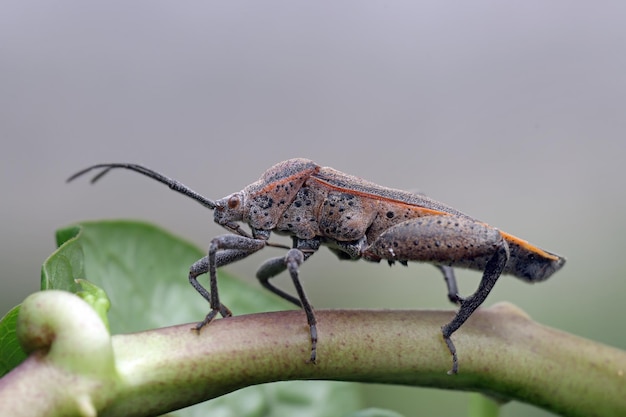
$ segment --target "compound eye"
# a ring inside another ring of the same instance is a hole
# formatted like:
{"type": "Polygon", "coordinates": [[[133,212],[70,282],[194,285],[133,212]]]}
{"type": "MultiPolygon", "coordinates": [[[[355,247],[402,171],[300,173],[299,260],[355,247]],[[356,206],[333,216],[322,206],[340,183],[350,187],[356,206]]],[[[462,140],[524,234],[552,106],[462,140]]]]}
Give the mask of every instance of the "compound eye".
{"type": "Polygon", "coordinates": [[[240,199],[238,196],[234,195],[230,197],[227,204],[229,209],[236,209],[240,204],[240,199]]]}

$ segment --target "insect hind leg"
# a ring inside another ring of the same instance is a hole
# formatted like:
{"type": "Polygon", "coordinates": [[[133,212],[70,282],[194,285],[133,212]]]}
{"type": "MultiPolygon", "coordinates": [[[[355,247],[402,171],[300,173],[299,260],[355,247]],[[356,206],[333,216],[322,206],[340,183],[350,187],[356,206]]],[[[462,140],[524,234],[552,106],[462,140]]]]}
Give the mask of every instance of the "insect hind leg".
{"type": "Polygon", "coordinates": [[[454,374],[458,373],[458,359],[455,346],[451,339],[451,335],[462,326],[465,322],[484,301],[492,289],[507,264],[510,255],[508,245],[505,240],[501,240],[498,248],[490,260],[488,261],[478,288],[472,295],[464,299],[460,299],[460,303],[461,307],[451,322],[442,327],[442,331],[443,337],[453,358],[453,367],[447,374],[454,374]]]}
{"type": "Polygon", "coordinates": [[[415,261],[429,262],[439,265],[448,287],[448,298],[452,301],[460,304],[459,311],[451,322],[442,328],[443,337],[453,358],[453,366],[450,373],[458,373],[458,363],[456,350],[450,337],[471,315],[484,301],[505,268],[510,256],[508,244],[498,230],[478,221],[455,215],[433,215],[408,220],[391,227],[377,237],[365,251],[363,257],[368,260],[415,261]],[[464,299],[457,295],[456,282],[451,268],[453,265],[482,270],[483,276],[478,289],[469,297],[464,299]]]}

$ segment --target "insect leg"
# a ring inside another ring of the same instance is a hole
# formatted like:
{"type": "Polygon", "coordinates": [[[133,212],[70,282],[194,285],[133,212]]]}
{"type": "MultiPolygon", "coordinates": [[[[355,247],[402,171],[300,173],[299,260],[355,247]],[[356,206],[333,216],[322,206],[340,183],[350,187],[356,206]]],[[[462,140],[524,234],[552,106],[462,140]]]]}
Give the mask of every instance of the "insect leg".
{"type": "Polygon", "coordinates": [[[262,265],[257,273],[257,277],[263,286],[283,298],[301,307],[304,311],[306,315],[309,328],[311,344],[311,352],[309,362],[316,364],[316,352],[318,337],[317,335],[316,320],[313,308],[309,302],[299,278],[299,267],[320,247],[320,242],[314,239],[310,240],[302,240],[294,239],[294,244],[295,248],[290,249],[284,257],[273,258],[267,261],[262,265]],[[279,289],[270,283],[269,280],[283,271],[288,270],[299,298],[297,298],[279,289]]]}
{"type": "Polygon", "coordinates": [[[451,322],[442,327],[442,333],[445,341],[453,357],[453,364],[452,369],[447,373],[455,375],[458,371],[458,360],[455,347],[451,339],[451,335],[463,325],[463,324],[484,301],[492,289],[507,264],[509,257],[509,249],[506,241],[501,240],[497,250],[489,261],[488,261],[478,288],[475,293],[468,297],[460,300],[461,306],[456,315],[451,322]]]}
{"type": "MultiPolygon", "coordinates": [[[[300,299],[293,296],[278,288],[271,283],[270,279],[288,269],[288,265],[287,256],[278,257],[272,258],[263,263],[257,272],[256,276],[263,287],[284,299],[302,308],[303,306],[300,299]]],[[[299,249],[302,253],[304,262],[320,247],[320,243],[317,239],[305,240],[294,239],[294,248],[299,249]]]]}
{"type": "Polygon", "coordinates": [[[443,337],[453,358],[453,366],[450,373],[458,373],[458,363],[456,350],[450,337],[471,315],[484,301],[507,264],[510,255],[508,245],[498,230],[485,224],[459,216],[447,215],[434,215],[409,220],[395,225],[379,235],[364,252],[363,257],[368,260],[413,261],[431,262],[440,265],[448,286],[449,298],[459,302],[460,308],[454,319],[442,329],[443,337]],[[483,277],[477,291],[465,300],[456,294],[456,281],[451,273],[452,265],[456,265],[483,271],[483,277]]]}
{"type": "Polygon", "coordinates": [[[299,279],[299,267],[304,261],[306,259],[304,253],[299,249],[291,249],[285,257],[285,261],[291,277],[299,297],[301,305],[306,315],[310,333],[311,347],[310,362],[314,364],[316,363],[316,350],[318,337],[317,336],[316,320],[313,309],[307,298],[303,288],[299,279]]]}
{"type": "Polygon", "coordinates": [[[452,267],[445,265],[435,265],[442,273],[448,290],[448,298],[451,302],[455,304],[459,304],[463,300],[458,292],[458,288],[454,272],[452,267]]]}
{"type": "Polygon", "coordinates": [[[257,278],[263,287],[284,299],[300,307],[302,307],[301,303],[299,299],[275,286],[269,280],[287,269],[286,261],[284,256],[278,257],[272,258],[264,262],[256,273],[257,278]]]}
{"type": "Polygon", "coordinates": [[[209,302],[211,311],[207,315],[204,320],[199,322],[194,329],[199,330],[213,320],[217,314],[227,317],[232,315],[229,309],[220,303],[219,298],[217,284],[217,268],[232,262],[242,259],[263,248],[266,244],[266,240],[255,239],[237,235],[228,234],[219,236],[214,238],[209,245],[208,256],[203,258],[192,265],[189,275],[189,280],[192,286],[209,302]],[[210,291],[208,291],[197,281],[197,277],[205,272],[209,272],[210,291]]]}
{"type": "MultiPolygon", "coordinates": [[[[191,284],[203,297],[208,303],[211,300],[209,291],[204,288],[197,280],[197,277],[201,275],[209,272],[209,260],[208,255],[195,262],[190,268],[189,275],[189,280],[191,284]]],[[[218,268],[249,256],[250,252],[245,250],[227,249],[216,253],[216,267],[218,268]]],[[[230,310],[224,305],[220,303],[220,314],[224,317],[231,316],[232,314],[230,310]]]]}

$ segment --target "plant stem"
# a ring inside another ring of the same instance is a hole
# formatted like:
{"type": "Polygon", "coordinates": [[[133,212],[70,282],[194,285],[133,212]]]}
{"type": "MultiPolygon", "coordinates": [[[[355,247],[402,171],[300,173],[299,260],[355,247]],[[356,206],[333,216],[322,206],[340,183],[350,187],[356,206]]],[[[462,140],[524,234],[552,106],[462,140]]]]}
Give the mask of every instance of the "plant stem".
{"type": "MultiPolygon", "coordinates": [[[[451,376],[446,373],[451,365],[451,358],[441,335],[441,325],[447,323],[455,313],[448,311],[383,311],[357,310],[317,311],[319,339],[317,366],[306,362],[310,349],[309,333],[303,311],[289,311],[241,316],[216,320],[197,334],[190,324],[133,334],[113,336],[111,340],[115,370],[91,364],[84,374],[64,358],[58,363],[46,356],[58,341],[52,336],[52,348],[37,346],[27,361],[0,380],[0,415],[27,415],[33,408],[49,410],[48,416],[65,415],[90,415],[95,407],[99,416],[147,416],[160,414],[222,395],[246,386],[280,380],[317,379],[371,382],[422,386],[483,392],[500,400],[514,399],[531,403],[568,416],[626,416],[626,353],[622,351],[539,325],[514,306],[502,303],[477,311],[453,337],[459,354],[459,375],[451,376]],[[81,392],[80,398],[72,398],[73,392],[81,392]],[[101,379],[93,372],[102,368],[101,379]],[[56,395],[38,395],[53,391],[56,395]],[[68,400],[74,405],[68,409],[68,400]]],[[[84,321],[84,314],[96,314],[85,304],[86,311],[75,317],[84,321]]],[[[81,340],[81,333],[76,331],[74,337],[81,340]]],[[[55,359],[63,354],[56,348],[55,359]]],[[[69,340],[61,340],[67,346],[72,346],[69,340]]],[[[38,294],[60,293],[55,290],[38,294]]],[[[102,360],[94,355],[92,361],[102,360]]]]}

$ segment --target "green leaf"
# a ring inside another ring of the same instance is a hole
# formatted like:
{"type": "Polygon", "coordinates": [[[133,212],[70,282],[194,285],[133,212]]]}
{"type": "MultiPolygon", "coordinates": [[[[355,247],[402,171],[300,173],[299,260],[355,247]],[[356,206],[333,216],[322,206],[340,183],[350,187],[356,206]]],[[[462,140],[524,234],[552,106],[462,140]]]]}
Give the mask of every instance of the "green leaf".
{"type": "Polygon", "coordinates": [[[16,335],[16,323],[19,310],[19,306],[16,306],[7,313],[0,321],[0,378],[18,365],[26,358],[26,354],[18,343],[16,335]]]}
{"type": "Polygon", "coordinates": [[[43,264],[41,274],[41,290],[54,289],[65,290],[76,294],[80,290],[76,280],[85,278],[84,269],[84,256],[81,244],[76,238],[80,232],[80,226],[74,226],[57,232],[57,244],[59,247],[43,264]]]}
{"type": "MultiPolygon", "coordinates": [[[[45,263],[42,270],[42,289],[61,289],[86,295],[93,305],[106,306],[106,297],[112,303],[108,315],[112,334],[133,332],[183,323],[193,323],[202,320],[208,312],[208,303],[190,286],[187,278],[190,266],[205,255],[201,250],[153,225],[128,221],[103,221],[82,223],[57,231],[57,241],[62,245],[45,263]],[[89,285],[85,287],[85,278],[89,285]]],[[[284,415],[295,416],[326,416],[345,415],[361,407],[360,392],[356,384],[328,381],[305,382],[295,381],[249,387],[209,402],[179,411],[174,415],[187,416],[199,415],[240,416],[284,415]]],[[[220,269],[218,275],[221,301],[232,310],[235,315],[295,308],[291,304],[262,289],[236,280],[220,269]]]]}
{"type": "MultiPolygon", "coordinates": [[[[126,221],[103,221],[99,222],[87,222],[61,230],[57,234],[58,241],[63,242],[62,247],[45,262],[42,277],[42,287],[46,289],[63,289],[77,293],[81,291],[80,280],[85,279],[106,293],[111,303],[109,314],[112,333],[126,333],[202,320],[208,311],[208,304],[189,284],[187,277],[191,265],[205,254],[194,246],[150,224],[126,221]]],[[[237,314],[290,309],[291,305],[269,293],[236,280],[220,269],[219,274],[219,288],[222,301],[237,314]]]]}

